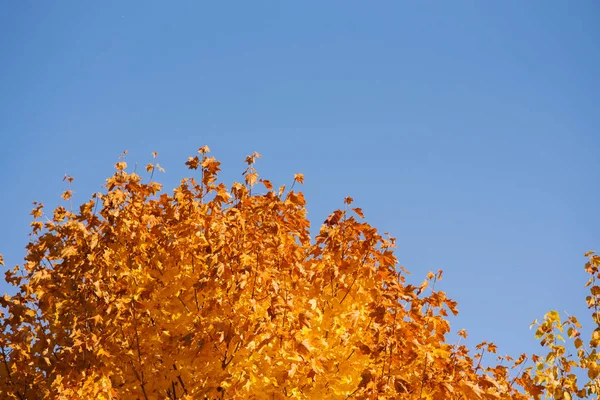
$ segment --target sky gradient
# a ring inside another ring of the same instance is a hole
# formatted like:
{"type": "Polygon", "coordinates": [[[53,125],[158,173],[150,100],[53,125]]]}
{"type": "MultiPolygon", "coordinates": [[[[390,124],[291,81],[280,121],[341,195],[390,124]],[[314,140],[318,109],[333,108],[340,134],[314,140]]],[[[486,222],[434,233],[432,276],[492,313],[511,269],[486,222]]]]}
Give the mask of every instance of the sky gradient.
{"type": "MultiPolygon", "coordinates": [[[[244,157],[255,150],[264,156],[256,166],[260,175],[279,185],[292,183],[293,173],[304,173],[309,216],[315,232],[330,212],[343,206],[343,197],[352,196],[371,224],[397,238],[397,258],[412,273],[410,280],[420,283],[429,270],[444,269],[444,278],[437,286],[459,303],[460,316],[451,320],[454,329],[467,328],[470,342],[495,341],[501,354],[539,351],[528,325],[552,308],[580,316],[588,327],[583,252],[600,248],[598,203],[600,175],[600,45],[600,3],[591,0],[570,2],[509,0],[500,2],[360,1],[300,2],[138,2],[13,1],[0,4],[0,168],[3,186],[0,196],[0,251],[9,267],[22,262],[28,237],[31,201],[41,201],[50,209],[61,203],[64,173],[74,176],[74,206],[87,201],[110,174],[120,152],[128,149],[127,163],[145,166],[154,150],[166,172],[156,178],[170,190],[189,174],[183,162],[202,145],[208,145],[223,167],[222,180],[227,183],[242,179],[244,157]]],[[[0,282],[0,294],[8,288],[0,282]]]]}

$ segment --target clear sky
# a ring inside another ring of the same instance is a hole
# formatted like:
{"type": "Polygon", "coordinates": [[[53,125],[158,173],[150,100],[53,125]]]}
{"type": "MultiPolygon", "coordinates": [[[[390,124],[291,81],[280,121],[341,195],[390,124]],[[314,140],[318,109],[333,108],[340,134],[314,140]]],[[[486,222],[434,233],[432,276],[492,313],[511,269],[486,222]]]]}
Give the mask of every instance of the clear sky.
{"type": "Polygon", "coordinates": [[[528,326],[551,308],[586,316],[584,251],[600,248],[598,201],[600,193],[600,44],[600,4],[596,1],[355,1],[297,2],[100,1],[3,1],[0,5],[0,177],[0,250],[9,266],[21,263],[28,238],[31,201],[41,201],[50,208],[61,203],[64,173],[74,175],[75,205],[85,201],[103,184],[122,150],[129,149],[128,163],[146,165],[153,150],[166,171],[159,179],[171,190],[188,173],[183,162],[205,143],[223,164],[223,181],[241,180],[244,156],[256,150],[264,156],[257,164],[258,172],[276,184],[290,184],[295,172],[305,173],[309,216],[315,228],[350,194],[372,225],[397,237],[399,262],[412,272],[411,281],[420,282],[429,270],[444,269],[444,280],[437,286],[459,302],[460,316],[451,320],[455,329],[467,328],[471,344],[485,339],[498,343],[501,354],[540,351],[528,326]]]}

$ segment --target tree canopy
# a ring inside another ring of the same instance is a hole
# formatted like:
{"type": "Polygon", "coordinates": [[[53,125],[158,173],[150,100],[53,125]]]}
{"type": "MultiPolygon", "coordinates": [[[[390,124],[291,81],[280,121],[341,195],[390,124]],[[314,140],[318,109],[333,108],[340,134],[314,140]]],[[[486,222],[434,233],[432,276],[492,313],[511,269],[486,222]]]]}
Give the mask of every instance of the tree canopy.
{"type": "MultiPolygon", "coordinates": [[[[496,345],[486,341],[470,351],[464,344],[448,342],[449,314],[457,314],[457,304],[435,286],[443,272],[430,272],[420,285],[409,283],[394,254],[395,240],[366,223],[362,210],[346,197],[344,209],[332,212],[313,239],[310,235],[304,196],[294,186],[303,183],[303,175],[296,174],[291,188],[274,188],[270,181],[259,178],[254,166],[259,154],[247,156],[243,182],[227,186],[216,179],[221,166],[205,146],[185,162],[198,176],[184,179],[171,194],[162,192],[162,186],[153,179],[159,164],[147,164],[147,179],[127,170],[126,161],[118,161],[115,172],[106,182],[104,192],[95,194],[77,210],[58,205],[49,216],[40,203],[34,203],[31,241],[23,264],[6,271],[6,280],[17,292],[0,298],[0,399],[285,399],[491,399],[592,398],[600,391],[597,348],[600,343],[599,275],[600,257],[590,252],[586,269],[590,274],[588,303],[596,329],[584,344],[577,319],[550,311],[536,327],[535,334],[546,350],[545,356],[498,357],[496,362],[481,363],[484,353],[496,353],[496,345]],[[588,373],[586,382],[579,383],[577,371],[588,373]]],[[[69,201],[73,193],[69,186],[62,198],[69,201]]]]}

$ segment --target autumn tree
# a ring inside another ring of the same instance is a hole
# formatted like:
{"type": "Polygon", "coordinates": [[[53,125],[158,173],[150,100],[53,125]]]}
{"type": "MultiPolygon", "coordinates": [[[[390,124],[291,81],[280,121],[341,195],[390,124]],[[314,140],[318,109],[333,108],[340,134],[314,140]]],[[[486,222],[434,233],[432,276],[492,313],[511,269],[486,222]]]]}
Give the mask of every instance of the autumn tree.
{"type": "MultiPolygon", "coordinates": [[[[221,166],[203,147],[185,163],[198,177],[184,179],[172,194],[163,193],[153,175],[159,164],[147,164],[148,179],[127,171],[126,161],[117,162],[115,174],[107,179],[104,193],[97,193],[76,212],[62,205],[45,215],[42,204],[34,204],[31,239],[23,265],[7,270],[6,280],[18,293],[0,298],[0,399],[286,399],[511,399],[588,397],[598,392],[599,367],[596,350],[600,340],[600,329],[595,330],[588,347],[584,345],[574,316],[563,322],[555,311],[548,314],[535,333],[548,349],[547,357],[500,357],[498,365],[482,365],[483,353],[496,353],[493,343],[481,343],[472,354],[464,345],[448,343],[448,313],[457,314],[456,303],[434,287],[442,272],[430,273],[421,284],[410,284],[393,253],[394,241],[365,222],[361,208],[352,208],[352,198],[346,198],[344,210],[334,211],[323,224],[318,235],[311,239],[303,194],[293,188],[274,188],[270,181],[259,178],[254,167],[258,153],[246,157],[245,182],[227,186],[216,179],[221,166]],[[573,368],[586,370],[590,381],[579,387],[573,368]],[[559,342],[572,339],[578,355],[572,358],[559,342]]],[[[590,253],[591,293],[587,300],[597,324],[600,288],[594,284],[599,275],[600,257],[590,253]]],[[[303,175],[296,174],[294,184],[303,184],[303,175]]],[[[70,187],[62,196],[68,201],[72,194],[70,187]]]]}

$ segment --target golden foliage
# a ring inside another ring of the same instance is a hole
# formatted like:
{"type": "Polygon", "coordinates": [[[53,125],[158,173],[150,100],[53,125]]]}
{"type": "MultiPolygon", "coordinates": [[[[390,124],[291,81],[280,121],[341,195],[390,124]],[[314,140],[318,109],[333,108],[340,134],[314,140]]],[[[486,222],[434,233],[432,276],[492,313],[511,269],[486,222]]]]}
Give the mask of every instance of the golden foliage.
{"type": "MultiPolygon", "coordinates": [[[[59,206],[46,218],[41,204],[35,202],[33,232],[24,265],[6,272],[6,281],[19,289],[17,295],[0,297],[3,313],[0,326],[0,399],[203,399],[340,399],[345,398],[382,399],[526,399],[549,395],[558,400],[597,394],[600,370],[595,349],[600,342],[600,327],[594,331],[588,350],[584,346],[574,316],[562,323],[557,312],[550,312],[535,334],[549,350],[547,358],[532,357],[536,366],[517,371],[526,360],[525,354],[510,365],[481,366],[482,354],[497,352],[493,343],[481,343],[472,356],[464,345],[447,344],[448,312],[456,314],[456,303],[434,288],[442,273],[430,273],[419,287],[406,283],[404,270],[398,271],[393,239],[379,234],[375,228],[340,209],[328,216],[315,239],[311,241],[303,194],[283,187],[274,192],[271,182],[259,179],[254,166],[258,152],[246,157],[245,184],[235,183],[229,188],[216,180],[220,165],[204,146],[185,163],[193,170],[200,169],[200,179],[184,179],[171,195],[161,192],[161,185],[126,171],[126,161],[117,162],[115,174],[106,181],[106,193],[98,193],[75,213],[59,206]],[[579,355],[574,362],[559,343],[564,337],[553,332],[566,330],[579,355]],[[587,370],[590,381],[580,388],[571,370],[574,366],[587,370]],[[251,192],[258,180],[264,185],[265,193],[251,192]]],[[[593,285],[588,302],[598,323],[598,286],[593,285]]],[[[599,257],[588,253],[592,285],[598,276],[599,257]]],[[[158,164],[147,164],[146,171],[162,170],[158,164]]],[[[351,209],[361,220],[365,216],[360,208],[351,209]]],[[[70,201],[73,193],[69,187],[62,198],[70,201]]],[[[304,182],[303,174],[294,175],[294,183],[304,182]]],[[[467,337],[462,329],[457,336],[467,337]]]]}

